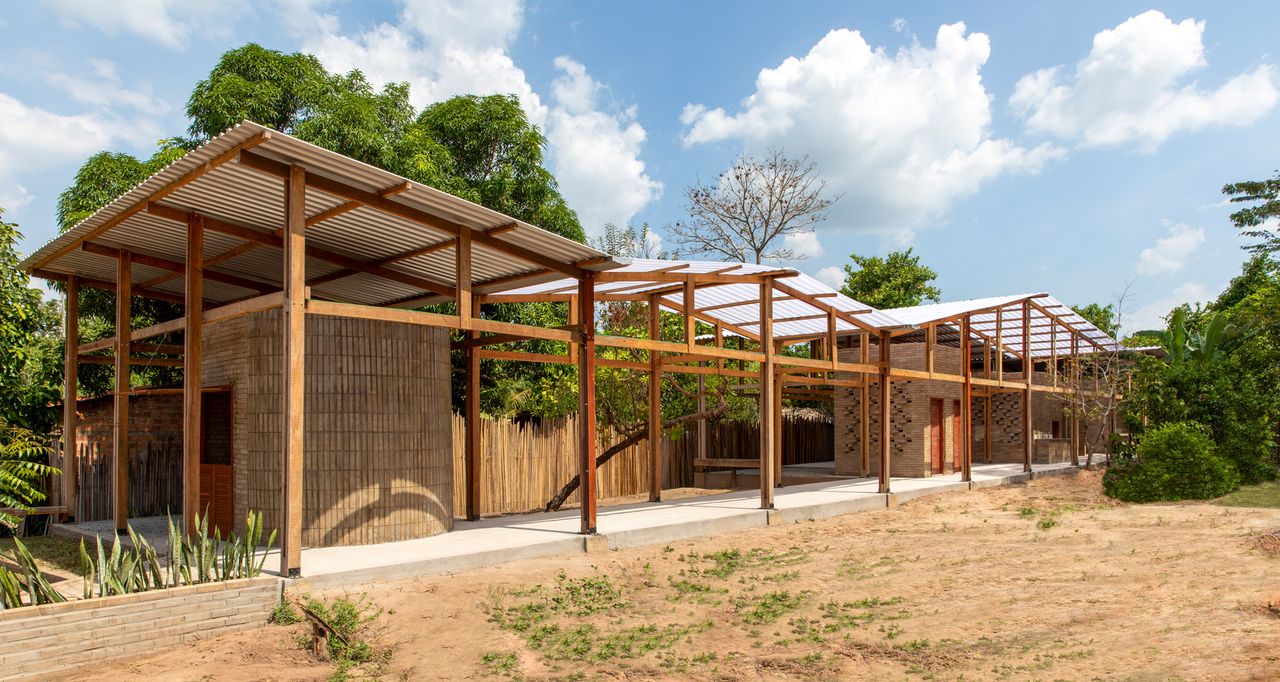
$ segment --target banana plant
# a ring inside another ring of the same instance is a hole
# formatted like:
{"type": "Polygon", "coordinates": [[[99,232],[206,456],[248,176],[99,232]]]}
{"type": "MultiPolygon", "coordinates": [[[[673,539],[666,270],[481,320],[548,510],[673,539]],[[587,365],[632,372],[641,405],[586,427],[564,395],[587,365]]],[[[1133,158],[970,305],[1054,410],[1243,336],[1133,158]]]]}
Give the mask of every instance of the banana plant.
{"type": "Polygon", "coordinates": [[[1240,344],[1247,336],[1247,329],[1233,323],[1220,311],[1209,316],[1202,330],[1198,331],[1188,329],[1187,322],[1188,314],[1186,308],[1180,307],[1174,310],[1169,320],[1168,328],[1156,334],[1168,353],[1168,361],[1172,364],[1180,364],[1186,362],[1205,364],[1216,362],[1240,344]]]}

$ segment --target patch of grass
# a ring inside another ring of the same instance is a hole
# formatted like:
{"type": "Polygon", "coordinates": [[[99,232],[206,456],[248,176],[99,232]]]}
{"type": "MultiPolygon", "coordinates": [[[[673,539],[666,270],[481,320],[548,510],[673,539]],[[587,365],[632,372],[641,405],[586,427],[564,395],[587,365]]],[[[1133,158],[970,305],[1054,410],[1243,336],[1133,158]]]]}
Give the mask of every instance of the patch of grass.
{"type": "Polygon", "coordinates": [[[793,593],[786,590],[780,590],[766,593],[755,597],[740,596],[734,600],[735,608],[746,624],[757,625],[775,622],[782,616],[797,609],[808,596],[808,592],[793,593]]]}
{"type": "Polygon", "coordinates": [[[518,655],[512,651],[489,651],[483,653],[481,657],[481,664],[485,671],[492,675],[499,675],[516,678],[520,677],[518,670],[518,655]]]}
{"type": "Polygon", "coordinates": [[[1042,517],[1037,523],[1037,527],[1042,530],[1047,530],[1051,529],[1057,525],[1056,519],[1052,517],[1042,517]]]}
{"type": "MultiPolygon", "coordinates": [[[[79,552],[79,541],[57,536],[49,535],[23,538],[21,540],[36,560],[37,566],[44,570],[54,570],[79,576],[83,575],[79,552]]],[[[13,538],[0,538],[0,554],[11,555],[14,545],[13,538]]]]}
{"type": "Polygon", "coordinates": [[[803,562],[807,554],[797,546],[779,553],[763,548],[754,548],[745,552],[736,548],[704,554],[692,553],[681,558],[690,565],[688,572],[692,575],[720,579],[725,579],[740,571],[793,565],[803,562]]]}
{"type": "Polygon", "coordinates": [[[520,592],[490,592],[489,600],[490,621],[505,629],[523,633],[529,632],[555,615],[582,617],[627,606],[620,589],[614,585],[607,575],[592,576],[573,580],[561,571],[552,587],[536,585],[528,590],[520,592]],[[509,606],[505,604],[508,596],[525,597],[527,601],[509,606]]]}
{"type": "Polygon", "coordinates": [[[339,682],[349,679],[351,671],[370,663],[370,673],[374,676],[379,675],[383,666],[390,660],[391,649],[377,644],[378,634],[373,624],[383,613],[363,598],[353,600],[345,597],[341,597],[328,601],[311,598],[306,599],[306,609],[328,625],[337,636],[333,635],[313,622],[311,638],[300,638],[300,644],[311,647],[316,652],[334,662],[335,666],[329,678],[330,682],[339,682]]]}
{"type": "Polygon", "coordinates": [[[691,625],[669,624],[661,627],[650,624],[623,628],[606,633],[593,624],[587,623],[564,629],[556,624],[543,625],[530,632],[527,638],[529,645],[551,659],[583,661],[599,663],[621,658],[635,658],[653,651],[670,649],[681,640],[693,634],[702,632],[712,628],[714,624],[709,619],[691,625]]]}
{"type": "Polygon", "coordinates": [[[1244,486],[1233,492],[1213,500],[1214,504],[1237,507],[1268,508],[1280,508],[1280,481],[1270,481],[1254,485],[1244,486]]]}
{"type": "Polygon", "coordinates": [[[295,624],[302,621],[303,617],[288,600],[283,600],[278,603],[273,611],[270,619],[272,623],[285,626],[295,624]]]}

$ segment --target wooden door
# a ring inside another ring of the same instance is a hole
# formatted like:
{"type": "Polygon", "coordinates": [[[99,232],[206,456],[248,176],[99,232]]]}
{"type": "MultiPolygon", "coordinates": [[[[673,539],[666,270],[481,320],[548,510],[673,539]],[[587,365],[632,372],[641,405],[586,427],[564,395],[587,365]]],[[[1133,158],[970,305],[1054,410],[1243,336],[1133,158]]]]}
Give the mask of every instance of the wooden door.
{"type": "Polygon", "coordinates": [[[929,438],[931,451],[931,472],[939,475],[943,470],[945,444],[943,426],[943,409],[944,401],[940,399],[930,399],[930,434],[929,438]]]}
{"type": "Polygon", "coordinates": [[[961,472],[963,463],[962,461],[963,453],[963,433],[961,419],[961,403],[958,399],[953,402],[952,428],[953,452],[953,472],[961,472]]]}
{"type": "Polygon", "coordinates": [[[200,484],[200,513],[208,518],[208,529],[211,536],[216,528],[224,539],[234,528],[233,486],[232,415],[231,392],[224,390],[203,392],[202,409],[200,484]]]}

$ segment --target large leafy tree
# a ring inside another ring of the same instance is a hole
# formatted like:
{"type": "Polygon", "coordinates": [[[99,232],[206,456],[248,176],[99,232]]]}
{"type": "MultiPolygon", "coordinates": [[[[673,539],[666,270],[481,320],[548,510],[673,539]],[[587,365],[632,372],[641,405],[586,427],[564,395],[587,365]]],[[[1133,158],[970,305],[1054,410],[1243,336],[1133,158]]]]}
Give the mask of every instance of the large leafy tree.
{"type": "Polygon", "coordinates": [[[0,209],[0,425],[7,424],[30,429],[45,430],[52,423],[53,413],[47,405],[58,397],[61,374],[59,363],[60,349],[58,328],[60,319],[57,304],[43,302],[39,292],[31,287],[28,276],[19,270],[16,243],[20,235],[15,224],[3,222],[3,209],[0,209]]]}
{"type": "Polygon", "coordinates": [[[1118,338],[1120,323],[1114,304],[1103,305],[1095,303],[1071,306],[1072,310],[1112,338],[1118,338]]]}
{"type": "Polygon", "coordinates": [[[894,251],[883,257],[851,254],[850,258],[857,267],[844,265],[845,280],[840,292],[872,307],[884,309],[919,305],[926,300],[937,301],[941,298],[941,290],[933,284],[938,274],[932,269],[920,263],[920,257],[912,254],[912,248],[902,251],[894,251]]]}

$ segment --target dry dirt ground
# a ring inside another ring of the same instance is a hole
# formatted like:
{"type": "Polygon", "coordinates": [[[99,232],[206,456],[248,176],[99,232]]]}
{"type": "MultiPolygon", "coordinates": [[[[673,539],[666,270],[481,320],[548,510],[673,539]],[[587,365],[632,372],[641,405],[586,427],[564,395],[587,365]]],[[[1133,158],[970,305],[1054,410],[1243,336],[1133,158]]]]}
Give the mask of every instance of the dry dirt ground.
{"type": "MultiPolygon", "coordinates": [[[[1280,678],[1280,557],[1260,539],[1280,528],[1280,510],[1232,508],[1197,504],[1127,506],[1103,498],[1096,472],[1038,480],[1027,485],[935,496],[885,510],[638,550],[530,561],[470,573],[378,584],[345,593],[383,610],[371,626],[389,658],[384,664],[359,666],[347,674],[388,679],[749,679],[1272,680],[1280,678]]],[[[278,626],[202,641],[150,658],[109,665],[79,678],[110,680],[325,679],[336,669],[299,646],[308,625],[278,626]]]]}

